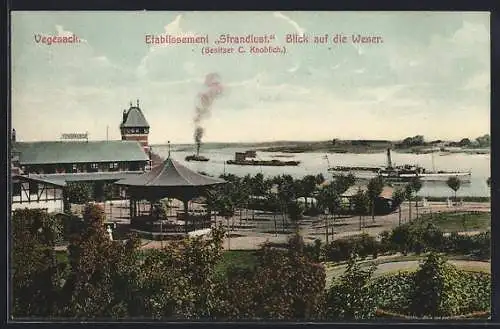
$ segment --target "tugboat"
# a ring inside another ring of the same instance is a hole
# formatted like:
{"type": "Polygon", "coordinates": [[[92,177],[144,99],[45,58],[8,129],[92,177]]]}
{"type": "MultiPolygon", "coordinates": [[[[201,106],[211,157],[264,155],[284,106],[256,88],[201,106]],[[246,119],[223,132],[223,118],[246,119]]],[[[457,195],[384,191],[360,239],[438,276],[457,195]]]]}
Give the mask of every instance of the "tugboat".
{"type": "Polygon", "coordinates": [[[193,161],[204,162],[209,161],[209,159],[203,156],[200,156],[199,153],[200,147],[200,143],[197,143],[197,150],[196,154],[190,155],[185,157],[185,161],[193,161]]]}

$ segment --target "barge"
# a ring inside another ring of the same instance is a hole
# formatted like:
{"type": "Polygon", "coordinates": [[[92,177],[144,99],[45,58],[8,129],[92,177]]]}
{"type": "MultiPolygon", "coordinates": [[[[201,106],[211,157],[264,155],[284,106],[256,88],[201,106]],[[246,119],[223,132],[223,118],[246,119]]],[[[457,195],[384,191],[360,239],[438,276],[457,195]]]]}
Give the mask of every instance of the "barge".
{"type": "Polygon", "coordinates": [[[252,158],[256,157],[256,154],[252,152],[247,151],[245,152],[236,152],[234,160],[227,160],[226,163],[230,165],[242,165],[249,166],[247,165],[256,166],[296,166],[300,164],[300,161],[283,161],[275,159],[271,160],[261,160],[247,159],[248,157],[252,158]]]}
{"type": "Polygon", "coordinates": [[[300,163],[300,161],[291,161],[269,160],[250,160],[244,159],[246,160],[227,160],[226,163],[232,165],[244,165],[263,166],[298,166],[300,163]]]}

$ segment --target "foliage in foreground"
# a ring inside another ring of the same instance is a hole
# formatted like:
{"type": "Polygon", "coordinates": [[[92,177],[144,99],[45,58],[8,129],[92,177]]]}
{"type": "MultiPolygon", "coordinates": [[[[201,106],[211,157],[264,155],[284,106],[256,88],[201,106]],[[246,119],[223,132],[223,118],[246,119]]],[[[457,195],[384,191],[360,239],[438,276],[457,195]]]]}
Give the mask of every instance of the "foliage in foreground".
{"type": "Polygon", "coordinates": [[[490,258],[491,252],[491,233],[488,231],[473,235],[461,235],[456,232],[447,235],[436,225],[431,221],[422,219],[417,221],[401,225],[389,231],[382,232],[379,240],[372,236],[365,234],[347,238],[337,239],[326,245],[320,247],[323,260],[338,262],[348,260],[351,254],[356,253],[363,259],[370,255],[376,258],[379,254],[390,253],[400,253],[404,254],[413,253],[419,254],[432,251],[470,255],[482,259],[486,259],[490,258]]]}
{"type": "Polygon", "coordinates": [[[352,257],[348,263],[346,272],[341,277],[334,280],[332,285],[328,291],[326,299],[326,319],[331,320],[351,320],[368,319],[373,318],[377,309],[376,301],[373,289],[370,284],[371,278],[375,268],[374,266],[367,269],[361,269],[359,263],[356,262],[356,258],[352,257]]]}
{"type": "Polygon", "coordinates": [[[103,209],[90,204],[84,210],[84,224],[79,235],[73,237],[68,248],[68,263],[58,263],[54,247],[55,230],[50,216],[39,210],[14,211],[13,226],[12,272],[13,276],[13,314],[14,318],[41,317],[85,319],[112,318],[191,319],[317,319],[321,311],[325,284],[324,267],[306,255],[303,241],[298,237],[291,239],[287,247],[282,250],[266,246],[258,252],[256,269],[241,270],[230,268],[220,275],[217,266],[221,262],[223,231],[215,228],[210,239],[192,238],[166,244],[163,249],[140,253],[138,239],[131,237],[125,241],[110,241],[106,234],[103,209]]]}
{"type": "Polygon", "coordinates": [[[372,281],[373,268],[361,269],[351,255],[354,251],[367,255],[375,240],[367,236],[358,239],[356,248],[344,248],[342,252],[350,259],[347,272],[325,292],[325,270],[318,260],[321,255],[321,245],[307,246],[299,235],[294,235],[285,246],[278,248],[266,245],[256,253],[254,265],[243,268],[233,267],[221,268],[223,231],[215,227],[210,238],[191,238],[166,244],[163,249],[141,252],[136,238],[132,236],[125,241],[109,241],[104,226],[104,213],[98,206],[89,205],[85,209],[80,233],[72,237],[68,251],[68,262],[59,262],[53,247],[61,229],[51,216],[40,210],[16,210],[13,217],[12,275],[13,289],[13,314],[14,318],[39,317],[82,319],[111,318],[253,320],[354,320],[375,317],[377,308],[398,313],[440,316],[486,310],[489,305],[490,275],[458,271],[434,256],[424,264],[418,274],[401,274],[372,281]]]}
{"type": "Polygon", "coordinates": [[[258,264],[253,270],[236,268],[230,268],[221,282],[220,289],[222,293],[220,313],[221,318],[238,319],[312,320],[320,317],[325,285],[325,272],[323,266],[310,260],[303,252],[303,242],[299,236],[294,236],[290,241],[287,249],[275,249],[267,244],[260,250],[258,264]]]}
{"type": "Polygon", "coordinates": [[[421,265],[417,272],[402,272],[377,278],[373,281],[373,289],[376,293],[378,307],[384,310],[404,315],[439,318],[488,311],[490,307],[491,287],[491,275],[487,273],[461,271],[432,252],[421,265]]]}

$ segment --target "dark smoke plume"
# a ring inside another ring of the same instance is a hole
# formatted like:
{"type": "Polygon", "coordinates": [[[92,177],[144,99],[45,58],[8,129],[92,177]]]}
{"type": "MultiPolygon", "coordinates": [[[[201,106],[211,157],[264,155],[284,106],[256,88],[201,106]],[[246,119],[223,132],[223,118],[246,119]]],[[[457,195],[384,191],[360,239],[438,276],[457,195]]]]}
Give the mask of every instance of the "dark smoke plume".
{"type": "Polygon", "coordinates": [[[206,76],[204,86],[205,84],[206,90],[203,92],[198,94],[199,104],[196,106],[195,111],[194,123],[195,125],[194,138],[197,145],[197,151],[199,154],[199,149],[204,133],[204,129],[202,126],[202,121],[210,116],[211,112],[211,108],[214,101],[218,96],[222,94],[223,88],[220,82],[220,76],[216,73],[211,73],[206,76]]]}

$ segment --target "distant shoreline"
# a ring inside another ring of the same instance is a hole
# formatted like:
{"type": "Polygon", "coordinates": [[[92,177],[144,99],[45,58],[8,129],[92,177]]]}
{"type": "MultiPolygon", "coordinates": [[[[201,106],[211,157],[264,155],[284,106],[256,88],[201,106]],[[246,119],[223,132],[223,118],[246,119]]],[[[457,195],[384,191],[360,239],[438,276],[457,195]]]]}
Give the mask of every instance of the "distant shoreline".
{"type": "MultiPolygon", "coordinates": [[[[323,153],[340,154],[344,153],[359,154],[366,154],[381,153],[385,152],[387,148],[391,148],[394,152],[401,153],[426,154],[437,152],[448,154],[460,153],[473,154],[490,154],[491,148],[453,147],[439,146],[429,143],[423,145],[408,147],[401,147],[398,143],[400,142],[384,141],[347,140],[349,141],[337,141],[334,143],[331,141],[307,142],[303,141],[293,141],[287,142],[283,141],[252,143],[210,143],[202,144],[202,149],[208,150],[230,148],[245,148],[262,152],[297,153],[323,153]]],[[[195,144],[172,144],[176,151],[195,151],[195,144]]],[[[168,145],[162,144],[152,145],[153,149],[156,147],[165,147],[168,145]]]]}

